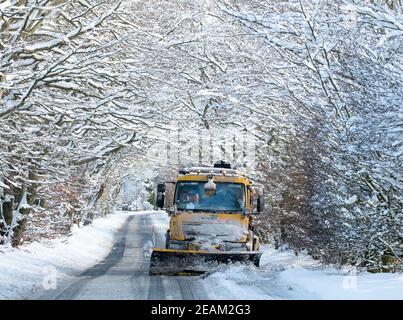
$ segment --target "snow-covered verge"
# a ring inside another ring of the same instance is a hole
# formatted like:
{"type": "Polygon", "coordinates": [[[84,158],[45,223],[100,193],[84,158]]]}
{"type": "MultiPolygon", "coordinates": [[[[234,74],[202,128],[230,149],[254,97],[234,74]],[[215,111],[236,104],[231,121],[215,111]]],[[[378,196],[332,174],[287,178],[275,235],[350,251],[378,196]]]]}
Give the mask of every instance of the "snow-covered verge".
{"type": "Polygon", "coordinates": [[[165,236],[167,229],[169,229],[169,224],[170,218],[167,212],[163,211],[159,211],[155,212],[154,210],[154,214],[149,215],[150,221],[150,225],[152,226],[152,230],[154,234],[157,234],[165,236]]]}
{"type": "Polygon", "coordinates": [[[23,298],[47,286],[52,286],[52,282],[81,272],[92,266],[105,257],[111,250],[114,240],[114,234],[124,223],[130,214],[139,214],[139,212],[133,213],[121,212],[94,220],[92,224],[84,227],[77,227],[73,228],[71,236],[58,239],[32,243],[18,248],[6,247],[0,248],[0,299],[14,299],[23,298]]]}
{"type": "Polygon", "coordinates": [[[332,300],[347,299],[384,299],[403,300],[403,273],[380,273],[376,274],[364,272],[357,272],[352,268],[339,269],[328,267],[324,267],[307,255],[301,254],[297,256],[291,251],[278,251],[268,247],[264,247],[260,268],[250,267],[239,265],[225,266],[201,278],[201,282],[206,288],[210,299],[328,299],[332,300]]]}

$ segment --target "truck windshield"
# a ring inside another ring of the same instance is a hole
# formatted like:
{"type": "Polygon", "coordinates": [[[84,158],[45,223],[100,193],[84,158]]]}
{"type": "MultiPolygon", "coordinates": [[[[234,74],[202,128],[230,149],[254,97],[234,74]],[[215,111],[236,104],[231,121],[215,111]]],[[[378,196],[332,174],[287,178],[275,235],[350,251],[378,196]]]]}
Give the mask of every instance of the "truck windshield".
{"type": "Polygon", "coordinates": [[[241,212],[245,207],[245,198],[244,185],[237,183],[216,183],[216,193],[213,195],[207,195],[204,190],[204,185],[206,182],[183,181],[177,183],[175,201],[178,210],[207,211],[211,212],[226,211],[232,211],[241,212]]]}

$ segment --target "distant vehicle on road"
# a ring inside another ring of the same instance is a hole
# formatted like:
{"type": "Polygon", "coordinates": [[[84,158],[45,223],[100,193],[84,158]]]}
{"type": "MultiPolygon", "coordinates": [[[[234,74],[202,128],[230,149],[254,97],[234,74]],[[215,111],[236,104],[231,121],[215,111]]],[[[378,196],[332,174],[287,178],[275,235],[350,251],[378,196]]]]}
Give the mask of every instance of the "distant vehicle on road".
{"type": "Polygon", "coordinates": [[[122,203],[121,208],[122,211],[129,211],[129,205],[126,203],[122,203]]]}

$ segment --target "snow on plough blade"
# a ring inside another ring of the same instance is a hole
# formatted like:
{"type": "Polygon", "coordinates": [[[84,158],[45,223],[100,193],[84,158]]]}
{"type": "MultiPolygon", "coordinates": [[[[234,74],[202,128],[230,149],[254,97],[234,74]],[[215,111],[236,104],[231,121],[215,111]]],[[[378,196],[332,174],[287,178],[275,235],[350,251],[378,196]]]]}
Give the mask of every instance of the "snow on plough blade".
{"type": "Polygon", "coordinates": [[[241,252],[218,252],[196,251],[165,249],[154,249],[151,256],[149,275],[187,275],[203,273],[221,264],[226,264],[238,262],[243,263],[251,263],[258,267],[262,252],[249,251],[241,252]]]}

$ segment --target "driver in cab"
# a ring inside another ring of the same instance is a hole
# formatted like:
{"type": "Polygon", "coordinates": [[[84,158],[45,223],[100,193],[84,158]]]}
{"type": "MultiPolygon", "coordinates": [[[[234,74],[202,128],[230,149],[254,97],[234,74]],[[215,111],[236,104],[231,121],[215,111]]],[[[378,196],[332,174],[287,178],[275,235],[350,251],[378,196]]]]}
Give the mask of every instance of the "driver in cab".
{"type": "Polygon", "coordinates": [[[187,190],[182,194],[181,201],[182,202],[185,204],[185,208],[188,209],[195,209],[197,204],[199,203],[199,194],[194,190],[187,190]]]}

